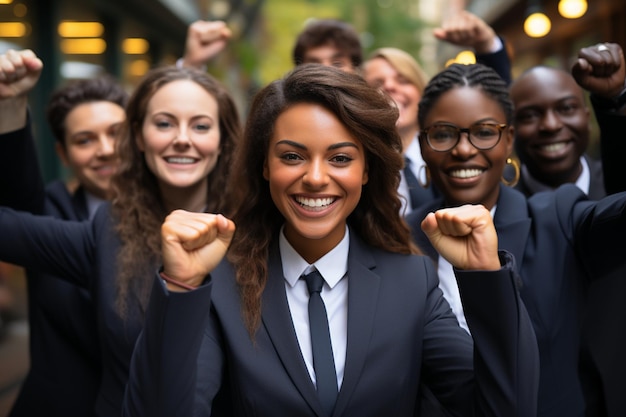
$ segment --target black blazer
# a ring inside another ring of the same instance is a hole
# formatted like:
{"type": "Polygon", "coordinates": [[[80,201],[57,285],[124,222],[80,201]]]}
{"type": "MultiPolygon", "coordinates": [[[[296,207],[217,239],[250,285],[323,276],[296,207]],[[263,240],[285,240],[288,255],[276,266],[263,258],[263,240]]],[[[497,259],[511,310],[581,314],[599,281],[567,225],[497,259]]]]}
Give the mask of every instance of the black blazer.
{"type": "MultiPolygon", "coordinates": [[[[517,291],[514,270],[511,264],[497,272],[458,272],[475,342],[458,325],[437,285],[437,275],[427,257],[394,254],[367,246],[353,231],[351,235],[348,263],[348,323],[345,373],[333,416],[417,416],[420,381],[426,386],[450,412],[456,415],[535,416],[538,366],[536,344],[530,323],[517,291]]],[[[287,301],[279,251],[275,242],[270,252],[268,280],[262,299],[262,322],[253,342],[242,322],[240,300],[231,265],[224,262],[211,275],[210,283],[189,293],[168,293],[160,283],[155,284],[144,330],[134,354],[125,403],[125,416],[208,416],[216,414],[214,399],[220,390],[228,392],[229,416],[324,416],[322,408],[300,352],[287,301]]]]}
{"type": "MultiPolygon", "coordinates": [[[[99,348],[96,329],[96,318],[90,296],[88,292],[57,277],[27,270],[27,280],[30,368],[10,413],[10,417],[53,416],[81,417],[94,415],[94,406],[101,374],[99,348]]],[[[69,220],[83,220],[88,217],[86,204],[82,188],[72,196],[61,181],[52,182],[44,191],[30,124],[23,129],[0,136],[0,154],[7,156],[0,167],[0,204],[19,209],[69,220]]]]}
{"type": "MultiPolygon", "coordinates": [[[[0,259],[17,265],[28,265],[32,270],[54,274],[87,290],[92,298],[96,315],[95,321],[101,355],[102,375],[95,406],[97,416],[117,416],[121,414],[124,388],[128,375],[128,368],[134,345],[142,326],[143,312],[139,302],[133,295],[129,295],[127,317],[121,318],[116,303],[116,257],[120,247],[120,241],[114,230],[115,222],[111,215],[109,203],[103,203],[98,209],[92,220],[80,222],[59,220],[48,216],[34,216],[28,213],[17,212],[7,208],[0,208],[0,259]]],[[[147,263],[148,272],[157,267],[147,263]]],[[[147,278],[138,276],[137,280],[147,278]]]]}
{"type": "MultiPolygon", "coordinates": [[[[521,296],[532,320],[539,346],[541,369],[538,416],[581,416],[584,412],[583,395],[578,374],[578,360],[582,306],[581,301],[585,287],[592,280],[605,277],[609,271],[623,266],[626,241],[623,237],[626,232],[626,193],[620,193],[595,202],[589,201],[586,195],[573,184],[567,184],[552,192],[542,192],[528,198],[514,189],[501,185],[494,221],[499,239],[499,248],[511,252],[517,260],[517,267],[522,280],[521,296]]],[[[429,212],[443,207],[444,203],[441,199],[413,213],[407,218],[418,246],[437,261],[438,256],[420,227],[421,220],[429,212]]]]}

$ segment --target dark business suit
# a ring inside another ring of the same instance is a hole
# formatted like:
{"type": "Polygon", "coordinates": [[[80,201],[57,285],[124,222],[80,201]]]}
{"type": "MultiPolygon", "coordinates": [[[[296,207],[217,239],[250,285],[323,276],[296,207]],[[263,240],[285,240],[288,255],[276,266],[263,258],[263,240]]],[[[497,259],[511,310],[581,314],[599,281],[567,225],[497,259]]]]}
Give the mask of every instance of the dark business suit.
{"type": "MultiPolygon", "coordinates": [[[[583,155],[589,167],[589,171],[590,179],[588,197],[592,200],[597,200],[602,198],[607,195],[605,189],[602,162],[591,158],[588,154],[583,155]]],[[[526,195],[528,197],[534,194],[532,190],[529,189],[524,180],[524,176],[520,176],[519,180],[514,188],[526,195]]]]}
{"type": "MultiPolygon", "coordinates": [[[[18,212],[5,208],[0,208],[0,260],[20,265],[28,265],[32,270],[54,274],[89,291],[92,298],[96,314],[96,329],[100,346],[102,369],[102,376],[95,407],[97,416],[119,416],[133,348],[143,323],[143,311],[133,293],[127,300],[128,310],[125,318],[121,318],[117,306],[116,257],[120,247],[120,240],[114,230],[115,222],[112,217],[109,203],[104,203],[99,208],[91,221],[75,222],[18,212]]],[[[155,269],[157,265],[148,265],[146,274],[155,269]]],[[[137,276],[136,283],[147,277],[137,276]]]]}
{"type": "MultiPolygon", "coordinates": [[[[519,299],[513,271],[506,268],[491,273],[460,272],[460,281],[476,342],[473,350],[471,338],[457,324],[437,285],[436,273],[429,258],[392,254],[368,246],[351,232],[348,265],[348,301],[347,346],[345,372],[333,416],[413,416],[416,409],[420,382],[424,383],[452,413],[465,416],[479,409],[478,415],[531,416],[536,410],[537,358],[536,344],[528,317],[519,299]]],[[[230,416],[323,416],[323,410],[301,354],[288,306],[279,252],[275,243],[270,251],[268,280],[262,299],[262,322],[253,343],[242,321],[239,295],[231,266],[224,262],[211,275],[211,282],[192,292],[167,294],[162,285],[155,284],[143,334],[134,353],[125,406],[125,416],[207,416],[216,414],[211,402],[220,388],[229,390],[230,416]]]]}
{"type": "MultiPolygon", "coordinates": [[[[581,363],[581,377],[585,383],[583,387],[587,398],[587,417],[622,417],[626,415],[626,395],[624,395],[624,376],[626,374],[626,312],[624,301],[626,297],[626,261],[619,266],[606,270],[601,280],[592,283],[587,294],[585,317],[583,331],[583,352],[581,363]]],[[[618,113],[604,101],[591,94],[591,99],[602,138],[600,142],[605,187],[608,194],[626,190],[626,178],[624,174],[623,157],[626,153],[626,142],[624,138],[624,129],[626,125],[626,115],[618,113]]]]}
{"type": "MultiPolygon", "coordinates": [[[[524,195],[501,184],[494,221],[499,240],[499,248],[509,251],[515,256],[522,283],[521,296],[532,320],[539,345],[541,364],[541,376],[539,388],[539,416],[582,416],[584,411],[583,396],[577,372],[580,334],[581,299],[584,287],[593,279],[603,277],[606,270],[623,264],[626,242],[623,238],[626,228],[626,193],[617,194],[596,202],[589,201],[583,192],[572,184],[567,184],[552,192],[539,193],[527,199],[524,195]]],[[[436,261],[439,257],[420,228],[420,222],[427,213],[443,206],[443,198],[410,214],[408,219],[417,244],[436,261]]]]}
{"type": "MultiPolygon", "coordinates": [[[[27,416],[47,416],[82,417],[94,415],[94,405],[100,379],[100,358],[96,327],[96,318],[90,295],[84,290],[57,277],[28,270],[27,275],[28,317],[29,328],[30,368],[10,413],[10,417],[27,416]]],[[[10,156],[4,159],[0,169],[0,204],[19,209],[69,220],[81,220],[89,218],[84,193],[80,187],[72,196],[62,182],[56,180],[44,190],[33,140],[29,124],[23,129],[0,135],[0,154],[10,156]]]]}

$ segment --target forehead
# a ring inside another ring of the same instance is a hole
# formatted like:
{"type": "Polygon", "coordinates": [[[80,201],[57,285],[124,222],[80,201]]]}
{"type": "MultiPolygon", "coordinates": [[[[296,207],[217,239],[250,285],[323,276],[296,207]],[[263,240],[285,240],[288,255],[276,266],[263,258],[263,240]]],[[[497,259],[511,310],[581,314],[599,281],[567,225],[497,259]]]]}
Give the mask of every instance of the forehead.
{"type": "Polygon", "coordinates": [[[513,85],[511,89],[511,98],[518,107],[520,103],[547,102],[558,101],[568,97],[575,97],[583,100],[583,95],[582,90],[577,84],[571,75],[563,71],[555,69],[541,67],[536,68],[521,76],[513,85]]]}
{"type": "Polygon", "coordinates": [[[68,131],[87,130],[94,130],[123,122],[125,118],[125,112],[123,108],[116,103],[108,101],[95,101],[80,104],[74,107],[67,115],[65,119],[65,126],[68,131]]]}
{"type": "Polygon", "coordinates": [[[477,87],[461,86],[463,87],[456,87],[442,94],[432,107],[426,116],[425,121],[425,127],[437,122],[446,122],[455,124],[462,127],[468,126],[477,122],[487,120],[496,121],[502,123],[506,123],[506,115],[499,102],[484,92],[481,88],[477,87]]]}
{"type": "Polygon", "coordinates": [[[217,114],[218,104],[214,96],[210,93],[201,85],[191,80],[184,79],[182,80],[175,80],[161,86],[152,96],[149,100],[147,106],[148,113],[155,112],[167,112],[175,114],[177,113],[188,112],[217,114]]]}
{"type": "Polygon", "coordinates": [[[340,49],[332,42],[328,42],[323,44],[309,48],[305,51],[304,56],[304,61],[311,60],[320,60],[332,58],[344,58],[349,59],[349,55],[344,51],[340,49]]]}
{"type": "Polygon", "coordinates": [[[276,121],[272,139],[274,142],[286,139],[293,140],[302,143],[311,148],[318,146],[326,147],[334,142],[349,142],[357,144],[360,148],[360,142],[351,134],[346,126],[340,121],[336,115],[321,105],[312,103],[299,103],[290,107],[280,114],[276,121]]]}
{"type": "Polygon", "coordinates": [[[383,57],[378,56],[367,60],[363,67],[363,73],[365,77],[372,77],[381,74],[389,74],[396,75],[400,73],[387,59],[383,57]]]}

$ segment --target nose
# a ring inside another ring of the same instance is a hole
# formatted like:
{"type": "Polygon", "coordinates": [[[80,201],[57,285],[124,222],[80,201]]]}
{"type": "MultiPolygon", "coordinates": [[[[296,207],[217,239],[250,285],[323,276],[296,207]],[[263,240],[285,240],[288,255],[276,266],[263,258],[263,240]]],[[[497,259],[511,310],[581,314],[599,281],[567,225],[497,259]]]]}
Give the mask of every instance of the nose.
{"type": "Polygon", "coordinates": [[[173,145],[179,147],[186,147],[190,146],[190,140],[188,132],[186,127],[181,127],[173,142],[173,145]]]}
{"type": "Polygon", "coordinates": [[[115,142],[114,138],[108,135],[104,134],[98,138],[99,144],[98,151],[96,156],[104,158],[109,157],[113,155],[115,151],[115,145],[114,147],[115,142]]]}
{"type": "Polygon", "coordinates": [[[391,92],[396,90],[397,85],[395,81],[395,80],[390,77],[385,79],[382,85],[382,89],[386,92],[391,92]]]}
{"type": "Polygon", "coordinates": [[[541,120],[540,129],[547,131],[553,131],[558,130],[562,127],[562,123],[560,117],[551,110],[547,110],[544,116],[541,120]]]}
{"type": "Polygon", "coordinates": [[[307,164],[307,168],[302,178],[304,184],[312,188],[319,188],[325,186],[328,182],[328,177],[327,173],[326,164],[321,160],[314,160],[307,164]]]}
{"type": "Polygon", "coordinates": [[[465,131],[464,132],[460,132],[460,136],[459,140],[456,145],[451,151],[458,156],[467,157],[472,155],[476,153],[477,149],[472,144],[469,139],[469,132],[465,131]]]}

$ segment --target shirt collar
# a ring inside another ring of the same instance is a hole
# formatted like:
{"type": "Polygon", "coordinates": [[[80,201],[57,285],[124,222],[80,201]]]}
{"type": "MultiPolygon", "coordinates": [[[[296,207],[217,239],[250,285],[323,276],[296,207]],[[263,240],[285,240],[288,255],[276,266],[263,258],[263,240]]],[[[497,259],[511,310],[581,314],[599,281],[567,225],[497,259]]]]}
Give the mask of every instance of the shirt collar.
{"type": "Polygon", "coordinates": [[[311,265],[306,262],[291,245],[284,236],[284,225],[281,229],[279,236],[279,247],[284,277],[290,286],[294,286],[302,274],[313,266],[319,271],[328,285],[333,288],[346,273],[348,266],[349,238],[349,229],[347,225],[343,238],[334,248],[321,258],[311,265]]]}
{"type": "MultiPolygon", "coordinates": [[[[521,174],[527,187],[533,194],[542,191],[549,191],[555,189],[539,181],[532,176],[525,165],[522,164],[522,170],[521,174]]],[[[582,168],[581,173],[574,184],[586,194],[589,194],[590,180],[590,170],[587,162],[583,156],[581,156],[580,161],[582,168]]]]}

